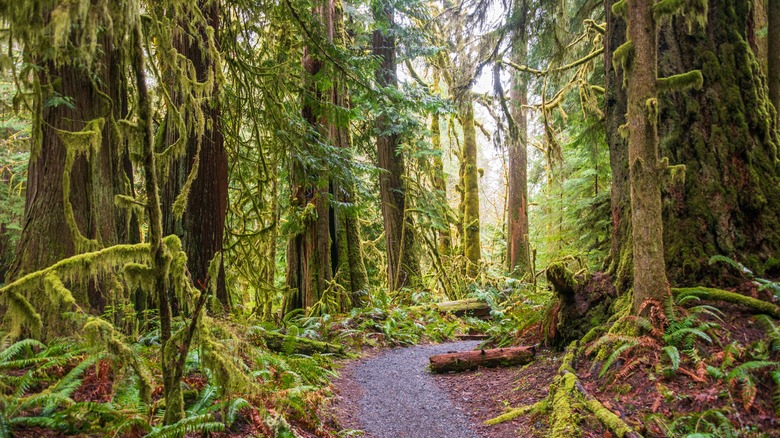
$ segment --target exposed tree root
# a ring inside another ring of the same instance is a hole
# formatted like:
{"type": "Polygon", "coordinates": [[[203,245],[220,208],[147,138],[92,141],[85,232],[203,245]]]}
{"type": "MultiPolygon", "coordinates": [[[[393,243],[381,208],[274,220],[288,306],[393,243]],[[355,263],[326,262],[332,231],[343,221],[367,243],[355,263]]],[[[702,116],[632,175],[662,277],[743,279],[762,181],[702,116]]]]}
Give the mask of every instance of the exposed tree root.
{"type": "Polygon", "coordinates": [[[508,421],[522,415],[534,413],[545,413],[550,415],[550,431],[549,436],[554,438],[579,436],[580,411],[588,411],[606,428],[618,437],[637,438],[642,436],[590,394],[580,382],[573,370],[572,363],[577,342],[570,344],[558,374],[551,383],[548,397],[532,405],[512,409],[495,418],[485,421],[485,425],[493,425],[508,421]]]}
{"type": "Polygon", "coordinates": [[[693,287],[689,288],[672,288],[673,294],[679,298],[690,296],[694,296],[706,300],[727,302],[744,306],[749,308],[755,312],[769,315],[776,319],[780,319],[780,307],[772,303],[733,292],[714,288],[700,287],[693,287]]]}

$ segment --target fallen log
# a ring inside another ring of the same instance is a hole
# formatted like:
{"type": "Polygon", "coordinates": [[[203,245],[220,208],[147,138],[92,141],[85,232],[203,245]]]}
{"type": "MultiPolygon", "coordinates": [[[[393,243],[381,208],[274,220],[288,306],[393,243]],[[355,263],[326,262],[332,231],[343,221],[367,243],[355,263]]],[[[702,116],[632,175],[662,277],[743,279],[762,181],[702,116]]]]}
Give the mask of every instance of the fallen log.
{"type": "Polygon", "coordinates": [[[459,352],[436,355],[429,357],[431,371],[435,373],[458,372],[474,369],[478,367],[490,367],[523,365],[529,363],[533,360],[535,352],[534,347],[515,347],[511,348],[505,348],[459,352]]]}
{"type": "MultiPolygon", "coordinates": [[[[490,317],[491,307],[485,302],[478,299],[471,298],[471,299],[458,300],[454,301],[447,301],[433,304],[433,307],[438,311],[442,313],[450,313],[459,317],[466,316],[470,316],[482,319],[489,319],[490,317]]],[[[415,306],[408,308],[412,311],[417,311],[425,309],[430,307],[424,306],[415,306]]]]}
{"type": "Polygon", "coordinates": [[[340,357],[346,357],[347,355],[343,346],[339,345],[281,333],[261,330],[257,330],[254,334],[259,337],[270,351],[281,352],[288,354],[301,354],[310,356],[314,354],[333,354],[340,357]]]}

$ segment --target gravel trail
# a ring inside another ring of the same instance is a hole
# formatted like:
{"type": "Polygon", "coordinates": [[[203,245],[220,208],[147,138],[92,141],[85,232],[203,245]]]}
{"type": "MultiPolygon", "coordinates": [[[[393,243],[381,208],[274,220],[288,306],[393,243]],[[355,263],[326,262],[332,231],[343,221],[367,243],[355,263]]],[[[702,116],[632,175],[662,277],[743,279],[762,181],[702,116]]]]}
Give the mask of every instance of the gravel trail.
{"type": "Polygon", "coordinates": [[[351,372],[353,381],[360,387],[360,395],[355,407],[360,426],[369,436],[377,438],[395,438],[399,437],[418,438],[473,438],[478,436],[470,425],[466,414],[454,405],[450,400],[447,393],[438,386],[427,368],[429,356],[448,352],[470,350],[478,345],[480,341],[463,341],[441,344],[416,346],[391,350],[356,365],[351,372]]]}

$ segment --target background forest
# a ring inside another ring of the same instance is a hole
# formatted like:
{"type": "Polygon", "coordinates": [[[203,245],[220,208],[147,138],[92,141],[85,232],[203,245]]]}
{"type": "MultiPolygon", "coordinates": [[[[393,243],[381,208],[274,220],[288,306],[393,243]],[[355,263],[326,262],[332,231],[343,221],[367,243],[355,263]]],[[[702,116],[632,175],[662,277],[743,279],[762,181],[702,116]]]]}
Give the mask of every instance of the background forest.
{"type": "Polygon", "coordinates": [[[349,433],[326,415],[338,360],[371,348],[443,341],[464,333],[486,333],[488,346],[533,345],[560,355],[563,364],[543,402],[511,411],[500,422],[526,414],[545,418],[542,435],[569,436],[580,429],[609,430],[619,436],[742,436],[761,433],[776,437],[780,400],[780,283],[780,192],[778,118],[780,103],[780,0],[357,0],[0,0],[0,315],[0,436],[62,435],[167,436],[337,436],[349,433]],[[649,406],[611,410],[572,389],[579,377],[619,405],[644,382],[649,406]],[[464,310],[489,309],[490,320],[462,315],[464,310]]]}

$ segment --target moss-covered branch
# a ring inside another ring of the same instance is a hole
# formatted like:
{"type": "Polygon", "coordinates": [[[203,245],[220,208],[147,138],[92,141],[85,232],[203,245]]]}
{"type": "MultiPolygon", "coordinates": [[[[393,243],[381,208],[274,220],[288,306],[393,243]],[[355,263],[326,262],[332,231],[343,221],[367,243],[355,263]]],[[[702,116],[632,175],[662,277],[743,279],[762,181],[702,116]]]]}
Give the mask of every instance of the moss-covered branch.
{"type": "Polygon", "coordinates": [[[664,92],[679,92],[694,89],[699,90],[703,85],[703,77],[700,70],[693,70],[688,72],[664,78],[657,79],[657,84],[659,93],[664,92]]]}
{"type": "Polygon", "coordinates": [[[776,319],[780,319],[780,307],[772,303],[733,292],[714,288],[700,287],[693,287],[689,288],[673,288],[672,293],[678,298],[693,296],[706,300],[727,302],[744,306],[749,308],[755,312],[769,315],[776,319]]]}

